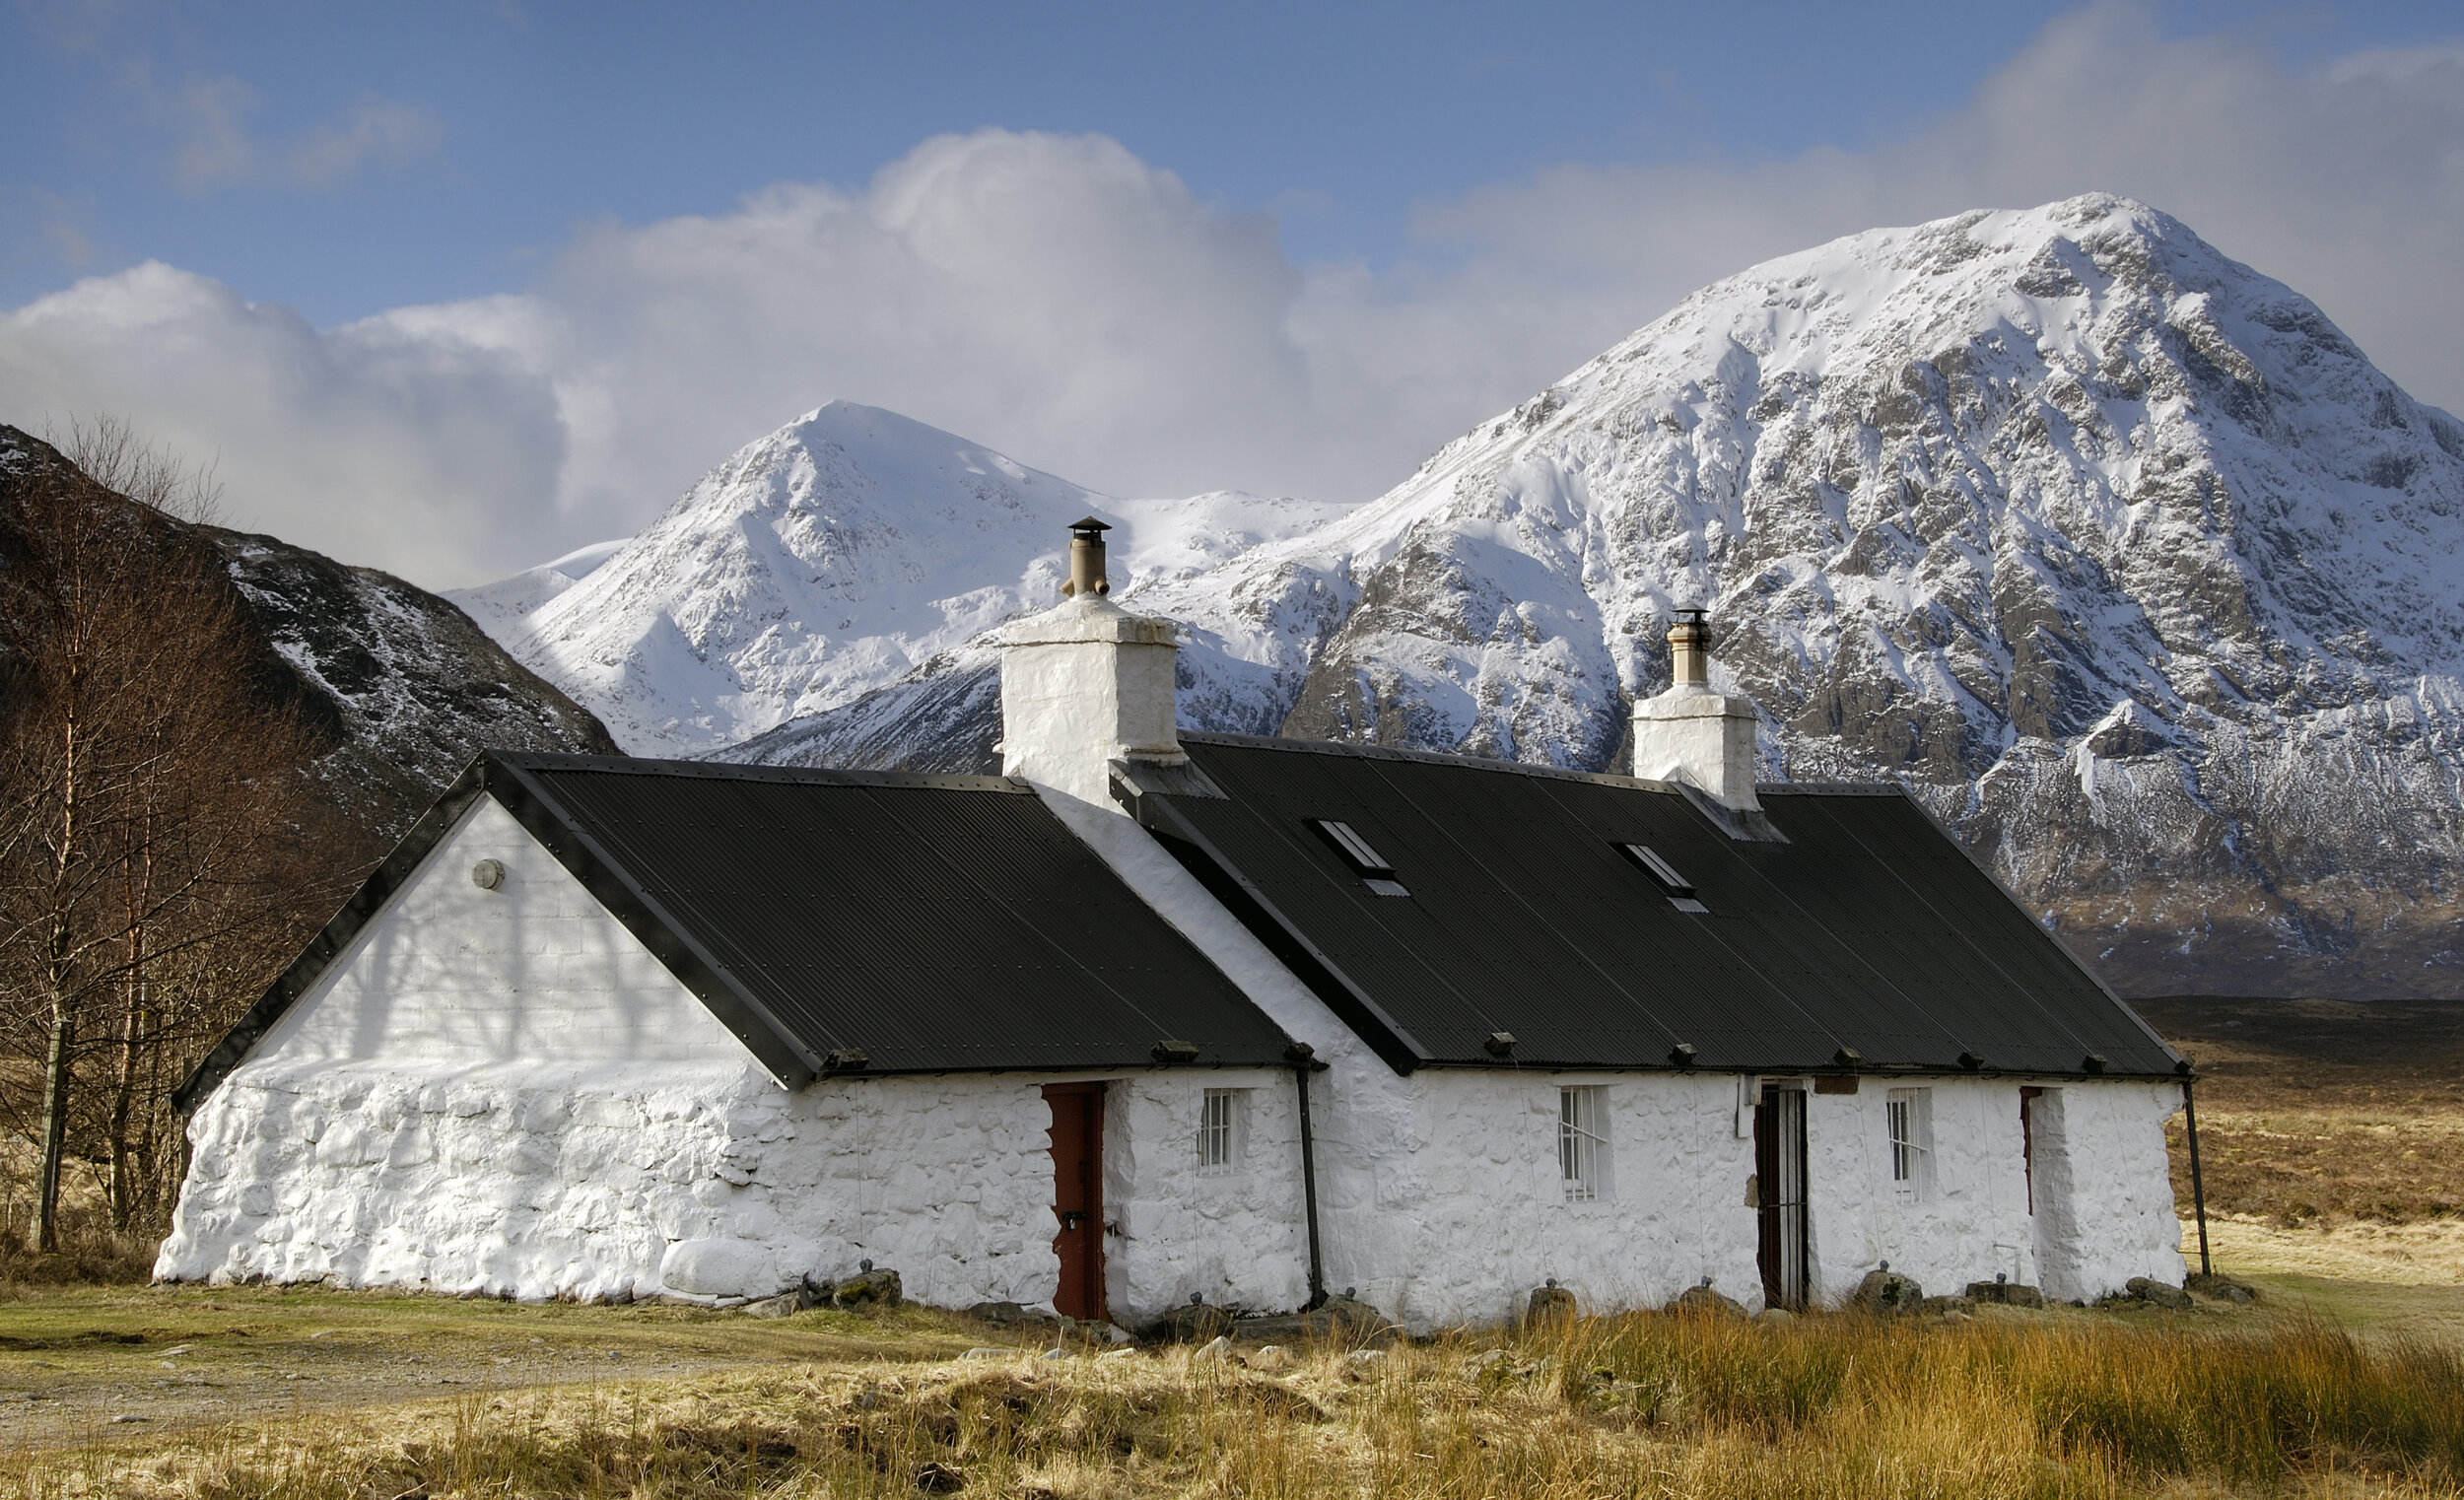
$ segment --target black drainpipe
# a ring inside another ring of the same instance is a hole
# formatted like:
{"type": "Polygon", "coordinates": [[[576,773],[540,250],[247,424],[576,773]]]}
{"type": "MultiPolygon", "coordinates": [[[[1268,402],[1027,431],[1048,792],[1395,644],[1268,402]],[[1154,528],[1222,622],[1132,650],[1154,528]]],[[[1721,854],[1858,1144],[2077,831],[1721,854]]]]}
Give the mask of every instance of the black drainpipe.
{"type": "Polygon", "coordinates": [[[2194,1210],[2200,1250],[2202,1275],[2212,1274],[2208,1229],[2204,1204],[2204,1193],[2195,1104],[2194,1074],[2188,1071],[2191,1065],[2185,1060],[2182,1087],[2194,1199],[2194,1210]]]}
{"type": "Polygon", "coordinates": [[[1324,1279],[1314,1161],[1314,1136],[1308,1083],[1310,1072],[1320,1065],[1314,1061],[1314,1050],[1305,1044],[1294,1044],[1286,1053],[1293,1060],[1299,1110],[1301,1154],[1309,1259],[1308,1281],[1310,1297],[1306,1310],[1316,1310],[1328,1300],[1324,1279]]]}

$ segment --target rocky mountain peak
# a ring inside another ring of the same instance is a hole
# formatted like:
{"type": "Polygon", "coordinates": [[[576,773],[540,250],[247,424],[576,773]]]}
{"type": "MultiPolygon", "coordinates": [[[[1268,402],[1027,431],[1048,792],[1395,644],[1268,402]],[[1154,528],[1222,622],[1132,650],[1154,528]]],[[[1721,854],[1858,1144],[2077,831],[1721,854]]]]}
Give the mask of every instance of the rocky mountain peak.
{"type": "Polygon", "coordinates": [[[1115,570],[1126,585],[1205,574],[1263,540],[1319,525],[1335,508],[1226,491],[1178,500],[1128,500],[1102,495],[894,412],[836,400],[744,446],[711,471],[647,529],[607,555],[585,548],[573,575],[553,565],[455,595],[513,651],[593,709],[631,751],[674,755],[717,751],[799,716],[832,710],[983,639],[1004,620],[1058,600],[1068,522],[1091,511],[1118,527],[1115,570]]]}
{"type": "MultiPolygon", "coordinates": [[[[1667,684],[1666,630],[1673,605],[1712,605],[1717,687],[1757,701],[1765,774],[1800,779],[1900,779],[2116,983],[2143,991],[2413,993],[2464,988],[2464,945],[2451,944],[2464,730],[2464,424],[2406,396],[2307,299],[2225,256],[2162,212],[2106,194],[1856,235],[1721,280],[1521,405],[1472,429],[1371,504],[1226,528],[1223,552],[1136,575],[1115,598],[1186,624],[1181,706],[1185,724],[1398,744],[1590,768],[1621,765],[1631,703],[1667,684]]],[[[777,640],[775,684],[816,684],[730,757],[847,764],[982,766],[998,725],[988,634],[997,615],[1041,604],[1061,521],[1122,506],[1084,492],[1006,530],[968,483],[1048,494],[979,459],[877,485],[869,508],[816,511],[813,547],[923,535],[939,574],[906,584],[877,568],[862,584],[936,623],[809,670],[772,594],[695,573],[689,560],[745,546],[694,508],[801,463],[802,439],[715,473],[669,517],[539,614],[555,646],[515,649],[615,720],[592,673],[660,672],[647,614],[586,601],[584,589],[658,537],[631,571],[686,643],[673,681],[777,640]]],[[[751,714],[711,717],[702,742],[764,725],[751,714]]],[[[854,463],[876,478],[893,473],[888,453],[854,463]]]]}

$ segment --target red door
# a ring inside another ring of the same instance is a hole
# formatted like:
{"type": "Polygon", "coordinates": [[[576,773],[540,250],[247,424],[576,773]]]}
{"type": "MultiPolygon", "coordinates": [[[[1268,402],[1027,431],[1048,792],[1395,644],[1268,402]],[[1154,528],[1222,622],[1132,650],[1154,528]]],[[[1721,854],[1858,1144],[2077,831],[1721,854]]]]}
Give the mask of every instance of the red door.
{"type": "Polygon", "coordinates": [[[1064,1317],[1092,1321],[1104,1320],[1102,1180],[1103,1083],[1046,1085],[1044,1093],[1052,1114],[1051,1138],[1055,1172],[1055,1211],[1060,1227],[1053,1245],[1061,1264],[1055,1306],[1064,1317]]]}

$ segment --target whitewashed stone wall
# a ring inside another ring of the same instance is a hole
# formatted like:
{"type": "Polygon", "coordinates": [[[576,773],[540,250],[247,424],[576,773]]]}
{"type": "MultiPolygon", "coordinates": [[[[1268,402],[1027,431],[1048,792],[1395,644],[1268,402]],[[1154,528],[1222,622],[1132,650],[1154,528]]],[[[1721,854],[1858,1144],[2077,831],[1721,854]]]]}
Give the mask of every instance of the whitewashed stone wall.
{"type": "Polygon", "coordinates": [[[2143,1081],[2048,1081],[2037,1103],[2032,1215],[2020,1116],[2021,1080],[1945,1077],[1897,1084],[1868,1077],[1856,1096],[1814,1094],[1809,1101],[1809,1147],[1815,1294],[1836,1300],[1883,1259],[1933,1292],[1951,1292],[2001,1273],[2062,1299],[2091,1300],[2139,1275],[2179,1283],[2184,1272],[2167,1167],[2163,1124],[2180,1103],[2176,1085],[2143,1081]],[[1933,1162],[1913,1193],[1903,1193],[1892,1178],[1886,1105],[1893,1086],[1926,1087],[1931,1095],[1933,1162]]]}
{"type": "Polygon", "coordinates": [[[1745,1178],[1752,1170],[1752,1142],[1735,1138],[1736,1080],[1727,1076],[1566,1074],[1427,1070],[1412,1075],[1415,1130],[1409,1175],[1394,1183],[1384,1207],[1418,1231],[1407,1261],[1396,1268],[1394,1313],[1413,1328],[1500,1322],[1515,1315],[1531,1289],[1554,1277],[1589,1310],[1657,1307],[1708,1275],[1727,1296],[1759,1300],[1754,1218],[1742,1204],[1745,1178]],[[1558,1147],[1560,1087],[1605,1086],[1608,1104],[1606,1192],[1594,1201],[1565,1201],[1558,1147]]]}
{"type": "Polygon", "coordinates": [[[2181,1230],[2171,1187],[2164,1124],[2182,1107],[2179,1086],[2171,1082],[2112,1082],[2048,1084],[2036,1116],[2036,1216],[2039,1273],[2048,1296],[2090,1301],[2140,1275],[2178,1284],[2187,1268],[2179,1252],[2181,1230]]]}
{"type": "MultiPolygon", "coordinates": [[[[1727,1075],[1513,1074],[1429,1069],[1413,1075],[1414,1132],[1380,1186],[1385,1251],[1403,1257],[1377,1278],[1387,1309],[1415,1330],[1501,1321],[1551,1275],[1598,1311],[1657,1306],[1704,1277],[1750,1309],[1762,1306],[1756,1213],[1747,1196],[1754,1143],[1738,1129],[1739,1078],[1727,1075]],[[1608,1192],[1595,1201],[1565,1202],[1557,1147],[1560,1087],[1605,1085],[1608,1109],[1608,1192]]],[[[1867,1078],[1856,1095],[1811,1094],[1807,1103],[1812,1295],[1817,1303],[1840,1303],[1883,1260],[1937,1293],[2002,1273],[2063,1299],[2091,1299],[2142,1275],[2178,1283],[2183,1275],[2162,1132],[2179,1093],[2168,1084],[2117,1080],[2050,1085],[2037,1106],[2034,1213],[2030,1215],[2018,1080],[1932,1079],[1933,1173],[1913,1201],[1902,1202],[1892,1178],[1884,1081],[1867,1078]]]]}
{"type": "MultiPolygon", "coordinates": [[[[829,1080],[789,1094],[501,807],[482,800],[190,1123],[194,1161],[156,1271],[164,1280],[314,1280],[520,1297],[762,1296],[807,1275],[844,1276],[865,1259],[900,1269],[911,1297],[945,1306],[1000,1299],[1048,1305],[1058,1280],[1048,1109],[1036,1074],[829,1080]],[[507,865],[496,891],[471,883],[469,866],[489,856],[507,865]]],[[[1146,1318],[1199,1290],[1210,1300],[1284,1309],[1306,1298],[1297,1145],[1288,1072],[1181,1070],[1119,1075],[1107,1091],[1108,1246],[1116,1316],[1146,1318]],[[1222,1179],[1198,1174],[1198,1105],[1206,1086],[1251,1088],[1247,1169],[1222,1179]]]]}
{"type": "Polygon", "coordinates": [[[1153,1072],[1117,1078],[1106,1090],[1107,1303],[1117,1318],[1135,1327],[1199,1294],[1208,1303],[1283,1312],[1307,1301],[1307,1252],[1295,1092],[1291,1075],[1278,1069],[1153,1072]],[[1203,1091],[1212,1088],[1243,1090],[1246,1140],[1240,1143],[1235,1171],[1202,1176],[1198,1147],[1203,1091]]]}
{"type": "Polygon", "coordinates": [[[156,1272],[163,1280],[314,1280],[538,1299],[767,1295],[807,1274],[847,1275],[866,1257],[899,1268],[917,1298],[936,1301],[1048,1300],[1059,1269],[1050,1246],[1049,1116],[1038,1093],[1015,1080],[960,1077],[824,1085],[790,1096],[749,1063],[434,1066],[271,1059],[237,1071],[193,1122],[194,1162],[156,1272]]]}
{"type": "Polygon", "coordinates": [[[739,1063],[748,1056],[741,1043],[500,805],[482,796],[257,1048],[254,1057],[299,1060],[389,1057],[467,1062],[536,1060],[739,1063]],[[480,889],[470,872],[484,858],[505,866],[497,889],[480,889]]]}

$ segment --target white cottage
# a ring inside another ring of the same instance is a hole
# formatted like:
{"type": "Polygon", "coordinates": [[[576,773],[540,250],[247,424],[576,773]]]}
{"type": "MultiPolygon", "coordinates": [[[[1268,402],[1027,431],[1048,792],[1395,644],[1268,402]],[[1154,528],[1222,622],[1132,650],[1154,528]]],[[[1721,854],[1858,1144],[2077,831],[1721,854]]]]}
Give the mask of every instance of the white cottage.
{"type": "Polygon", "coordinates": [[[1672,630],[1676,686],[1636,707],[1634,777],[1174,728],[1174,628],[1107,601],[1100,522],[1076,527],[1069,598],[1004,636],[1004,778],[808,771],[560,756],[483,756],[184,1088],[195,1159],[157,1270],[164,1280],[314,1279],[541,1298],[753,1298],[878,1261],[927,1303],[1018,1302],[1136,1326],[1190,1300],[1282,1311],[1348,1286],[1413,1330],[1501,1320],[1550,1278],[1596,1309],[1654,1306],[1705,1281],[1751,1306],[1836,1302],[1882,1261],[1937,1290],[2001,1276],[2070,1299],[2182,1274],[2163,1132],[2187,1066],[1895,787],[1753,784],[1753,709],[1708,687],[1707,631],[1695,614],[1672,630]]]}

